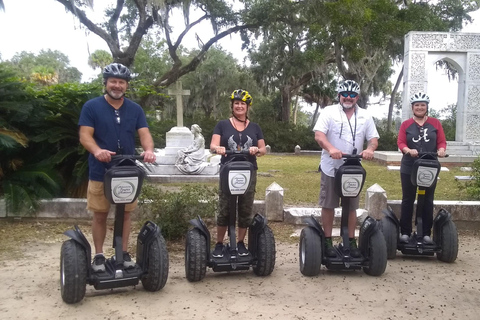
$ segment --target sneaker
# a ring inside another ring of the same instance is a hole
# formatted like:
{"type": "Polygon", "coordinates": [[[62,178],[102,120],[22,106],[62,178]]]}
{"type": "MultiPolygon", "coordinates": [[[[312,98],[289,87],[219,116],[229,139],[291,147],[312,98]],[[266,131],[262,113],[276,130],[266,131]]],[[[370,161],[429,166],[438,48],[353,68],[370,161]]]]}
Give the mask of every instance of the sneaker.
{"type": "Polygon", "coordinates": [[[327,237],[326,239],[325,237],[325,255],[328,257],[336,257],[337,255],[335,250],[333,246],[332,238],[331,237],[327,237]]]}
{"type": "Polygon", "coordinates": [[[409,242],[409,238],[410,238],[408,235],[404,234],[402,234],[399,238],[400,243],[407,243],[409,242]]]}
{"type": "Polygon", "coordinates": [[[93,260],[92,264],[92,268],[94,272],[105,272],[105,256],[102,254],[96,254],[93,260]]]}
{"type": "Polygon", "coordinates": [[[214,250],[212,254],[212,256],[216,258],[220,258],[224,256],[224,247],[223,243],[217,243],[214,250]]]}
{"type": "Polygon", "coordinates": [[[133,262],[129,253],[125,251],[123,253],[123,262],[124,268],[128,269],[129,268],[133,268],[135,266],[135,262],[133,262]]]}
{"type": "Polygon", "coordinates": [[[433,242],[431,238],[429,237],[431,236],[424,236],[423,239],[423,243],[426,244],[433,244],[433,242]]]}
{"type": "Polygon", "coordinates": [[[239,256],[248,256],[249,252],[245,246],[244,242],[242,241],[237,243],[237,252],[239,256]]]}
{"type": "Polygon", "coordinates": [[[361,252],[359,248],[358,250],[356,239],[354,238],[350,238],[349,241],[350,249],[350,253],[351,257],[356,258],[362,257],[361,256],[361,252]]]}

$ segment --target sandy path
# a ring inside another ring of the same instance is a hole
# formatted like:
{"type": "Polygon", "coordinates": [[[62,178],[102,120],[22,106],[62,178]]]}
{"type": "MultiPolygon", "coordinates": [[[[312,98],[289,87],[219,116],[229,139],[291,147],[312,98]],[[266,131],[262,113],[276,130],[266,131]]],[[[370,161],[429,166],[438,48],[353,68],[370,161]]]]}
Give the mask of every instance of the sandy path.
{"type": "Polygon", "coordinates": [[[439,262],[436,258],[404,257],[399,252],[397,259],[389,261],[385,274],[380,277],[371,277],[361,271],[351,272],[330,272],[323,268],[318,277],[308,278],[301,275],[298,264],[298,245],[277,243],[277,263],[271,277],[259,278],[251,271],[231,273],[214,273],[209,269],[204,280],[197,283],[189,283],[185,277],[182,252],[170,253],[170,267],[168,281],[163,290],[155,293],[145,292],[142,285],[112,290],[97,291],[91,286],[87,287],[86,297],[77,305],[66,305],[61,299],[59,285],[59,259],[61,242],[28,244],[23,247],[24,257],[18,260],[4,260],[0,262],[0,314],[2,319],[210,319],[218,317],[225,319],[412,319],[420,318],[437,319],[478,319],[480,311],[480,254],[480,237],[460,236],[459,258],[452,265],[439,262]]]}

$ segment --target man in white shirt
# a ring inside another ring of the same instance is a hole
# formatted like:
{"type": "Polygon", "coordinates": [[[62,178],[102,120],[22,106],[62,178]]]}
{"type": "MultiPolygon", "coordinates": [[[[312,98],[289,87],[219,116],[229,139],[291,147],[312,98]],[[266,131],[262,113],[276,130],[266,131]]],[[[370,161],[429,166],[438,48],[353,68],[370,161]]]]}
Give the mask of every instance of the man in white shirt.
{"type": "MultiPolygon", "coordinates": [[[[342,154],[352,154],[354,149],[366,159],[373,159],[374,153],[378,145],[379,136],[372,118],[368,112],[357,105],[360,91],[359,85],[354,80],[346,80],[339,85],[338,92],[339,104],[328,106],[322,111],[313,129],[315,133],[315,139],[322,149],[322,153],[320,165],[322,175],[319,200],[322,212],[322,223],[326,239],[325,244],[326,255],[330,257],[336,256],[332,241],[332,231],[334,215],[334,209],[339,206],[339,197],[334,190],[334,176],[336,171],[343,163],[342,154]],[[369,141],[367,148],[363,151],[363,145],[365,140],[369,141]]],[[[352,257],[359,257],[361,254],[357,246],[355,238],[356,219],[356,211],[359,205],[359,196],[351,200],[348,224],[348,230],[352,257]]]]}

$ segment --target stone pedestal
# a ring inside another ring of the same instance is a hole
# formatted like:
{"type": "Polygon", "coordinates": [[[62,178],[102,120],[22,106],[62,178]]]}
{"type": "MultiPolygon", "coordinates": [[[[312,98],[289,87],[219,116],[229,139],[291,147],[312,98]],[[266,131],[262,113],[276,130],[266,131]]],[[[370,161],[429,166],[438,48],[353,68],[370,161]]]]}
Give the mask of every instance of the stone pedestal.
{"type": "Polygon", "coordinates": [[[283,211],[284,195],[284,190],[281,186],[274,182],[269,186],[268,186],[266,190],[265,203],[265,215],[269,221],[283,221],[284,219],[283,211]]]}
{"type": "Polygon", "coordinates": [[[379,184],[375,184],[367,189],[366,196],[365,208],[368,212],[369,216],[377,220],[383,219],[383,215],[382,210],[387,209],[387,197],[386,192],[379,184]]]}
{"type": "Polygon", "coordinates": [[[193,143],[193,135],[191,131],[186,127],[173,127],[170,131],[166,133],[166,146],[164,154],[164,159],[161,161],[169,161],[161,164],[175,164],[176,157],[179,150],[185,148],[189,146],[193,143]]]}

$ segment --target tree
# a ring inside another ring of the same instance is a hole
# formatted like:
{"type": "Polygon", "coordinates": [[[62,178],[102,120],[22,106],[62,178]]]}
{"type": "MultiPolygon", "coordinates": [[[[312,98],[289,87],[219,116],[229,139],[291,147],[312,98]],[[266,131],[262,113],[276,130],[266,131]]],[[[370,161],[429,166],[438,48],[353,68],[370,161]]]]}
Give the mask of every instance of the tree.
{"type": "Polygon", "coordinates": [[[88,61],[88,65],[94,69],[100,68],[100,70],[103,70],[103,68],[113,62],[113,59],[110,53],[104,50],[96,50],[96,51],[92,53],[89,57],[88,61]]]}
{"type": "Polygon", "coordinates": [[[41,155],[49,148],[33,143],[32,139],[40,133],[39,126],[43,121],[44,110],[39,105],[33,105],[38,101],[26,89],[25,83],[19,81],[17,76],[9,69],[7,64],[3,63],[0,66],[0,155],[0,196],[5,197],[7,210],[17,214],[34,212],[38,205],[38,200],[58,195],[60,188],[60,177],[51,164],[41,155]]]}
{"type": "MultiPolygon", "coordinates": [[[[184,81],[184,86],[190,90],[190,94],[187,105],[191,108],[184,111],[187,113],[192,113],[196,110],[201,110],[206,117],[217,116],[221,113],[221,106],[225,107],[229,106],[229,97],[232,91],[238,88],[247,88],[254,87],[253,82],[254,82],[238,64],[231,54],[225,52],[219,48],[212,48],[207,53],[203,62],[196,70],[196,72],[186,75],[184,81]],[[250,79],[250,82],[245,80],[250,79]]],[[[197,55],[196,51],[190,54],[197,55]]]]}
{"type": "Polygon", "coordinates": [[[260,22],[249,18],[250,12],[255,10],[256,3],[248,1],[240,3],[243,7],[231,6],[227,1],[197,0],[148,1],[136,0],[117,0],[115,4],[105,12],[106,21],[100,25],[93,23],[82,9],[88,5],[82,0],[57,0],[71,13],[79,19],[80,23],[89,30],[103,39],[107,44],[115,61],[130,67],[133,63],[143,38],[153,27],[158,27],[158,32],[163,32],[170,56],[173,62],[171,67],[168,71],[155,81],[154,85],[166,87],[173,83],[182,76],[196,69],[211,46],[219,40],[231,34],[239,31],[257,28],[260,22]],[[178,52],[186,34],[204,21],[210,22],[215,35],[204,42],[197,33],[199,52],[185,64],[180,58],[178,52]],[[179,33],[178,37],[174,40],[174,29],[171,22],[173,13],[179,11],[178,8],[182,8],[185,24],[184,30],[179,33]],[[194,21],[190,21],[190,12],[196,10],[202,15],[194,21]]]}
{"type": "Polygon", "coordinates": [[[25,79],[31,79],[45,85],[57,83],[76,82],[80,82],[82,73],[76,68],[70,66],[69,58],[64,54],[58,51],[49,50],[42,50],[36,55],[33,53],[23,51],[14,55],[8,63],[19,76],[25,79]]]}

